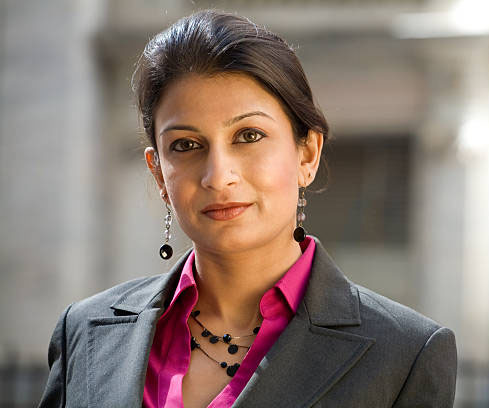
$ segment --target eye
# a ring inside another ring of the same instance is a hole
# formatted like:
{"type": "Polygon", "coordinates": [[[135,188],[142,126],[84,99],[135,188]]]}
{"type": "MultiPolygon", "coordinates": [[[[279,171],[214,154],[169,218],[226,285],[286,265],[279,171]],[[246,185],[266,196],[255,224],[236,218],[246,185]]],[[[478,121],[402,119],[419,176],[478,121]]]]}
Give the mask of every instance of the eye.
{"type": "Polygon", "coordinates": [[[201,148],[200,144],[192,140],[188,139],[180,139],[173,142],[170,147],[171,150],[179,152],[183,152],[187,151],[194,150],[201,148]]]}
{"type": "Polygon", "coordinates": [[[262,139],[265,135],[259,131],[255,129],[246,129],[239,134],[238,139],[241,139],[237,142],[242,143],[253,143],[258,141],[262,139]]]}

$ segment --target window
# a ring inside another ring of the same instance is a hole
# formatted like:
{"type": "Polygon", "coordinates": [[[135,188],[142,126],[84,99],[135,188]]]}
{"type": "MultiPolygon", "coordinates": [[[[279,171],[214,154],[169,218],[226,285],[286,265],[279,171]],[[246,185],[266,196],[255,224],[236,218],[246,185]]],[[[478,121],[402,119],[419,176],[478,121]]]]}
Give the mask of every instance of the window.
{"type": "Polygon", "coordinates": [[[359,244],[363,243],[378,244],[406,244],[408,240],[409,184],[410,138],[406,136],[372,137],[345,137],[337,136],[330,146],[328,157],[330,172],[330,178],[328,190],[318,195],[309,194],[309,205],[306,210],[307,219],[305,225],[308,232],[317,234],[325,241],[337,243],[359,244]]]}

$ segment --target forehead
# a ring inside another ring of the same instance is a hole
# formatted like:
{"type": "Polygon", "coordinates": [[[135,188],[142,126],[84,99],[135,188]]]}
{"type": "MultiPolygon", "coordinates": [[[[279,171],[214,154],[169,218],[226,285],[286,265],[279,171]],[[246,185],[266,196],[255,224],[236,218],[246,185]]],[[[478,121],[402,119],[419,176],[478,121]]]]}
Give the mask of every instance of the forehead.
{"type": "Polygon", "coordinates": [[[276,97],[269,92],[257,80],[246,74],[232,73],[227,73],[211,76],[192,74],[188,75],[176,81],[167,88],[155,110],[155,124],[157,128],[166,124],[170,121],[186,120],[210,120],[224,122],[235,116],[251,111],[262,111],[273,117],[275,120],[288,122],[288,118],[276,97]]]}

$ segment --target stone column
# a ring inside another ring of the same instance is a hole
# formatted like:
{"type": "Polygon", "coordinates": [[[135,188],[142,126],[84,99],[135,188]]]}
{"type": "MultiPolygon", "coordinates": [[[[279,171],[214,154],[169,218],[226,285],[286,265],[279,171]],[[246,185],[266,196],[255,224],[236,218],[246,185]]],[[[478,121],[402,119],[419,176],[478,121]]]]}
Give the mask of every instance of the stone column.
{"type": "Polygon", "coordinates": [[[489,203],[489,38],[482,38],[474,41],[471,54],[467,56],[464,79],[464,86],[466,102],[461,125],[458,130],[457,144],[460,158],[466,169],[463,274],[462,284],[460,288],[462,297],[462,322],[463,342],[460,349],[465,356],[471,359],[489,363],[489,203]]]}
{"type": "Polygon", "coordinates": [[[484,379],[478,377],[479,368],[487,367],[489,360],[489,242],[489,49],[487,38],[466,37],[447,39],[428,39],[415,43],[427,70],[429,103],[423,125],[419,130],[416,168],[416,203],[414,207],[417,220],[414,234],[416,246],[415,252],[421,279],[420,293],[423,312],[455,330],[459,357],[459,382],[457,388],[457,401],[487,401],[487,390],[483,389],[484,379]]]}
{"type": "Polygon", "coordinates": [[[96,122],[97,108],[97,83],[91,52],[90,37],[98,10],[96,1],[2,1],[0,95],[0,188],[1,192],[0,303],[1,312],[0,335],[0,354],[9,357],[14,353],[21,362],[41,361],[45,365],[48,342],[58,316],[65,306],[93,292],[98,280],[96,272],[97,218],[94,193],[97,176],[96,158],[98,134],[96,122]]]}

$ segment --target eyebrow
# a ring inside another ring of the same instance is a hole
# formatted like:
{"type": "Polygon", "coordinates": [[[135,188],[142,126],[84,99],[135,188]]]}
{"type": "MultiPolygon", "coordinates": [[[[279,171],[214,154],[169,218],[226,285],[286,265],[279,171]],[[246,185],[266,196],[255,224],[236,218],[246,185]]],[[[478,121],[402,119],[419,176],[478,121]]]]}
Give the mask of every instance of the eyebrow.
{"type": "Polygon", "coordinates": [[[229,120],[224,122],[223,124],[226,128],[237,122],[248,117],[255,116],[261,116],[266,117],[272,120],[274,120],[272,117],[265,113],[261,111],[254,111],[246,113],[237,116],[229,120]]]}
{"type": "MultiPolygon", "coordinates": [[[[266,117],[272,120],[275,120],[271,116],[261,111],[251,111],[253,112],[244,113],[222,123],[226,127],[228,127],[239,121],[252,116],[259,116],[266,117]]],[[[166,132],[173,130],[182,130],[191,131],[199,133],[200,131],[199,129],[193,126],[176,124],[177,125],[172,125],[167,127],[160,132],[160,136],[161,135],[166,132]]]]}

